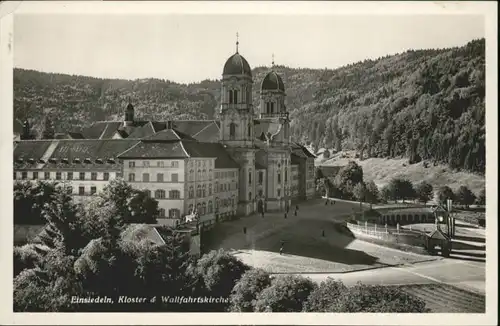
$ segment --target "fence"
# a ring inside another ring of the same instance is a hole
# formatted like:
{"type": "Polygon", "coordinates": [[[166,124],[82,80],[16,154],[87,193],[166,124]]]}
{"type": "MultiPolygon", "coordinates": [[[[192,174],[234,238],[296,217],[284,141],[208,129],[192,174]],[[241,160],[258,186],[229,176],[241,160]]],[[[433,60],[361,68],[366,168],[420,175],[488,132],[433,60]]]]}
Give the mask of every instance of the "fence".
{"type": "Polygon", "coordinates": [[[361,224],[346,222],[347,228],[358,238],[373,238],[381,240],[385,242],[398,243],[406,244],[416,246],[423,246],[425,239],[425,233],[423,232],[411,230],[396,228],[382,226],[365,222],[361,224]]]}

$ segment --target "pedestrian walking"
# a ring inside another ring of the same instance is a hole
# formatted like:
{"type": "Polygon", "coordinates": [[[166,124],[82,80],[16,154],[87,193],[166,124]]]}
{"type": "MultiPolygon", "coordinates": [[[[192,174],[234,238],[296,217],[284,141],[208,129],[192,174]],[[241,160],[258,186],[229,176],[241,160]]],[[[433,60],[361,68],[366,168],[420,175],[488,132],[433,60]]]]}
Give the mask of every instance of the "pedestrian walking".
{"type": "Polygon", "coordinates": [[[297,210],[294,211],[294,216],[297,216],[297,210]]]}
{"type": "Polygon", "coordinates": [[[284,242],[282,239],[280,249],[280,254],[281,256],[284,250],[284,242]]]}
{"type": "Polygon", "coordinates": [[[262,218],[264,218],[264,211],[261,212],[262,218]]]}
{"type": "Polygon", "coordinates": [[[325,205],[328,205],[328,200],[326,200],[325,203],[325,205]]]}
{"type": "Polygon", "coordinates": [[[297,204],[296,206],[296,211],[298,211],[299,210],[299,206],[297,204]]]}
{"type": "Polygon", "coordinates": [[[246,234],[247,232],[247,228],[245,227],[243,227],[243,233],[246,234]]]}
{"type": "Polygon", "coordinates": [[[284,218],[287,219],[287,212],[284,213],[284,218]]]}
{"type": "Polygon", "coordinates": [[[279,252],[281,256],[283,253],[283,244],[280,248],[279,252]]]}
{"type": "Polygon", "coordinates": [[[326,231],[322,230],[322,237],[325,237],[325,232],[326,231]]]}

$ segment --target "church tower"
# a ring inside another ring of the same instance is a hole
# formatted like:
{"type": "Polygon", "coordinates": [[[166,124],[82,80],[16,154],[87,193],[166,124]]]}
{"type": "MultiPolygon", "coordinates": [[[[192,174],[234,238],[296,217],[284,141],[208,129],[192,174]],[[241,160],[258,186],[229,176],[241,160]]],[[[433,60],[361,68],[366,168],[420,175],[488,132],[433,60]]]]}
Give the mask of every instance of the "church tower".
{"type": "Polygon", "coordinates": [[[265,122],[268,127],[263,135],[258,135],[266,144],[265,150],[268,164],[267,169],[267,208],[273,210],[287,210],[291,204],[291,165],[290,122],[288,113],[285,102],[286,95],[284,84],[281,77],[275,70],[273,54],[272,68],[266,75],[261,83],[259,116],[261,122],[265,122]]]}
{"type": "Polygon", "coordinates": [[[239,192],[238,213],[244,215],[248,215],[254,212],[256,207],[255,198],[255,159],[253,106],[252,101],[252,89],[253,83],[252,72],[250,66],[245,58],[239,54],[239,43],[237,39],[236,46],[236,51],[225,63],[223,70],[221,85],[220,128],[220,140],[235,161],[239,163],[240,167],[239,178],[239,192]]]}

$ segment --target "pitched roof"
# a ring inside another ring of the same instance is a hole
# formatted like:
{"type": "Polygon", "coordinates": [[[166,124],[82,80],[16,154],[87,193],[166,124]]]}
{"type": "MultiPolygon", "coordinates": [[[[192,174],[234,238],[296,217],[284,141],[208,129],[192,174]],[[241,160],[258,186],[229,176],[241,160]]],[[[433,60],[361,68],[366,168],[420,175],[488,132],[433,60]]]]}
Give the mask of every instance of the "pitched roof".
{"type": "Polygon", "coordinates": [[[201,131],[206,127],[211,124],[214,123],[214,120],[175,120],[174,122],[173,120],[174,127],[175,129],[184,133],[192,136],[195,135],[201,131]]]}
{"type": "Polygon", "coordinates": [[[16,168],[52,168],[105,169],[116,168],[119,163],[116,159],[118,155],[126,150],[138,142],[138,140],[120,140],[112,139],[102,140],[90,139],[81,140],[68,139],[64,140],[26,141],[20,141],[14,150],[14,159],[16,168]],[[20,157],[24,159],[23,162],[19,162],[20,157]],[[31,157],[34,161],[28,161],[31,157]],[[39,161],[43,158],[43,162],[39,161]]]}
{"type": "Polygon", "coordinates": [[[165,129],[161,131],[160,131],[142,139],[144,141],[167,141],[184,140],[182,139],[190,140],[194,140],[194,138],[175,129],[165,129]]]}
{"type": "Polygon", "coordinates": [[[213,122],[204,127],[203,129],[195,134],[192,135],[196,140],[204,142],[218,142],[220,134],[219,135],[220,129],[220,128],[218,124],[213,121],[213,122]]]}
{"type": "Polygon", "coordinates": [[[180,141],[166,142],[147,142],[141,141],[119,155],[119,158],[136,159],[148,158],[165,159],[178,159],[190,157],[184,149],[180,141]]]}
{"type": "Polygon", "coordinates": [[[215,157],[215,168],[239,168],[239,164],[231,158],[223,144],[217,143],[209,143],[190,141],[181,141],[184,147],[191,157],[215,157]]]}

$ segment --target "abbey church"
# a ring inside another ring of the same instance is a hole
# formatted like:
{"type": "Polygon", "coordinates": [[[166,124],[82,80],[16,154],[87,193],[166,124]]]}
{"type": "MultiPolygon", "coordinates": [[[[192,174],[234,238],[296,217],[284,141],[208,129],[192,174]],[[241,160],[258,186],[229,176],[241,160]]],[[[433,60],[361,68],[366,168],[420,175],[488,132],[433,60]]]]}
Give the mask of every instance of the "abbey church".
{"type": "Polygon", "coordinates": [[[152,121],[136,120],[133,103],[129,103],[125,110],[122,121],[99,121],[84,129],[56,139],[29,140],[29,122],[25,122],[22,138],[14,143],[14,180],[56,180],[71,186],[75,200],[82,200],[98,193],[111,179],[120,178],[158,200],[160,209],[159,224],[176,225],[195,211],[204,225],[210,225],[240,215],[247,215],[264,211],[287,210],[292,204],[292,200],[304,200],[314,197],[314,156],[305,147],[291,141],[289,116],[287,111],[285,86],[281,77],[271,68],[263,80],[254,81],[249,63],[238,51],[238,46],[235,53],[227,59],[222,71],[219,120],[194,120],[152,121]],[[252,100],[252,89],[255,82],[260,86],[260,102],[254,107],[252,100]]]}

